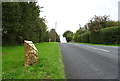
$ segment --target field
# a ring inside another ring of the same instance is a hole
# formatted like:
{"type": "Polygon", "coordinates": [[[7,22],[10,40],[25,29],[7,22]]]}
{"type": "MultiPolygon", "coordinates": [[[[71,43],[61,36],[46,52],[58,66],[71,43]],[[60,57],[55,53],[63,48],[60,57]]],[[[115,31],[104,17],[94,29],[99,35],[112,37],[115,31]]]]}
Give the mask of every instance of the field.
{"type": "Polygon", "coordinates": [[[5,79],[65,79],[64,67],[63,65],[62,58],[59,45],[57,44],[59,43],[55,43],[49,42],[51,43],[38,43],[34,45],[37,47],[37,48],[39,52],[39,63],[33,66],[25,68],[24,65],[24,47],[22,46],[15,46],[3,47],[2,50],[2,78],[5,79]]]}

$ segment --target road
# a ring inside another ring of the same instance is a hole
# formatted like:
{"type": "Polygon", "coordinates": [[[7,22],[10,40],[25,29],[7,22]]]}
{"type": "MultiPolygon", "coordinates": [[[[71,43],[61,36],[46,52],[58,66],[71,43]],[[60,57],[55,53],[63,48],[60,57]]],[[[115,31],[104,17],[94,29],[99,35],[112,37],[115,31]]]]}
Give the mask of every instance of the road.
{"type": "Polygon", "coordinates": [[[70,79],[118,79],[118,48],[117,46],[113,47],[115,46],[103,46],[82,44],[70,43],[60,43],[61,51],[63,58],[64,65],[67,78],[70,79]]]}

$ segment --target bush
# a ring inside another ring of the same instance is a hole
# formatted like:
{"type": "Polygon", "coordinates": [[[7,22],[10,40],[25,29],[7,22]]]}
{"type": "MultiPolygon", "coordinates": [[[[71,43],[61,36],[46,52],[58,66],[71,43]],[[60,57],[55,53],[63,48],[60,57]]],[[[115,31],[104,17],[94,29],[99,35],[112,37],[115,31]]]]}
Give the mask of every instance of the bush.
{"type": "Polygon", "coordinates": [[[81,42],[81,35],[78,35],[77,38],[77,42],[81,42]]]}
{"type": "Polygon", "coordinates": [[[99,34],[101,41],[102,44],[120,44],[120,26],[116,27],[114,27],[106,28],[102,29],[99,34]]]}
{"type": "Polygon", "coordinates": [[[115,26],[117,27],[109,27],[101,29],[100,32],[90,32],[90,36],[89,34],[90,38],[90,43],[93,43],[100,44],[98,43],[103,44],[120,44],[120,26],[115,26]]]}
{"type": "Polygon", "coordinates": [[[90,42],[89,37],[89,32],[87,32],[82,34],[81,33],[80,39],[81,37],[81,42],[88,43],[90,42]]]}
{"type": "Polygon", "coordinates": [[[63,37],[65,37],[67,41],[68,42],[72,41],[73,37],[73,32],[72,32],[68,30],[69,31],[64,32],[63,37]]]}
{"type": "Polygon", "coordinates": [[[90,32],[89,36],[90,42],[91,43],[96,44],[101,43],[98,41],[100,41],[99,37],[100,39],[99,34],[99,32],[90,32]]]}
{"type": "Polygon", "coordinates": [[[86,32],[82,34],[74,34],[74,37],[73,37],[76,43],[77,42],[91,43],[96,44],[116,44],[116,45],[120,44],[120,26],[116,26],[112,27],[109,27],[103,28],[98,32],[91,32],[93,31],[89,32],[86,32]]]}

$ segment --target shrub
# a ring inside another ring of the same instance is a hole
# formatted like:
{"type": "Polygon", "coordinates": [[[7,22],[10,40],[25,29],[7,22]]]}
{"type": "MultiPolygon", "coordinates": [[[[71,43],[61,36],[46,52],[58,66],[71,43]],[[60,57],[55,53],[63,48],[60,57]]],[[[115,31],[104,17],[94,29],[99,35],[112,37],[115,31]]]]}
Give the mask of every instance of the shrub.
{"type": "Polygon", "coordinates": [[[77,41],[80,42],[81,42],[81,35],[78,35],[77,37],[77,41]]]}
{"type": "Polygon", "coordinates": [[[67,42],[68,42],[72,41],[73,37],[73,32],[68,30],[69,31],[64,32],[63,37],[66,37],[67,42]]]}
{"type": "Polygon", "coordinates": [[[101,43],[106,44],[120,44],[120,26],[116,27],[114,27],[106,28],[102,29],[99,34],[101,41],[100,39],[101,43]]]}
{"type": "Polygon", "coordinates": [[[88,32],[81,34],[80,38],[81,36],[81,42],[88,43],[90,42],[89,37],[89,32],[88,32]]]}
{"type": "Polygon", "coordinates": [[[100,32],[90,32],[90,36],[89,34],[90,38],[90,43],[94,43],[99,44],[97,43],[104,44],[120,44],[120,26],[115,26],[117,27],[109,27],[101,29],[100,32]]]}
{"type": "Polygon", "coordinates": [[[90,43],[94,43],[95,44],[100,43],[99,40],[100,40],[99,37],[99,32],[90,32],[89,36],[90,42],[90,43]]]}

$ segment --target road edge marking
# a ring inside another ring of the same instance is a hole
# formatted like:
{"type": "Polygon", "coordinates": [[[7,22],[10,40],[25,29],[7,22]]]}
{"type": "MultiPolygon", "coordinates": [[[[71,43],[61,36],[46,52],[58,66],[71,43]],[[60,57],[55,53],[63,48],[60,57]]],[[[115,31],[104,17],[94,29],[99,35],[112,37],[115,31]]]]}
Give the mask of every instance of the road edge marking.
{"type": "Polygon", "coordinates": [[[85,46],[87,47],[98,50],[106,52],[111,52],[107,50],[106,50],[93,47],[89,46],[85,46]]]}

